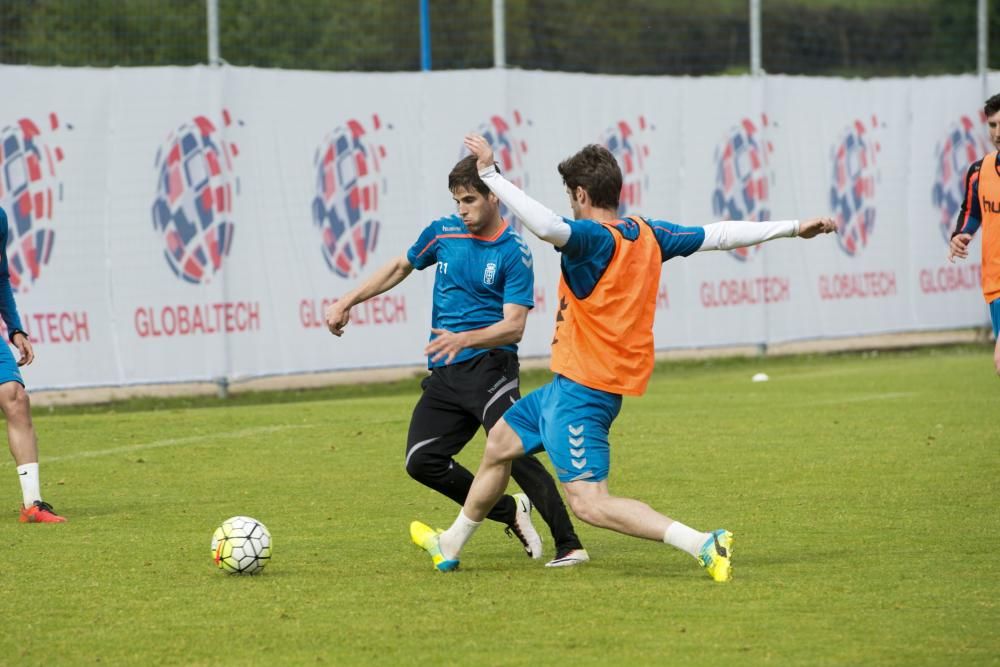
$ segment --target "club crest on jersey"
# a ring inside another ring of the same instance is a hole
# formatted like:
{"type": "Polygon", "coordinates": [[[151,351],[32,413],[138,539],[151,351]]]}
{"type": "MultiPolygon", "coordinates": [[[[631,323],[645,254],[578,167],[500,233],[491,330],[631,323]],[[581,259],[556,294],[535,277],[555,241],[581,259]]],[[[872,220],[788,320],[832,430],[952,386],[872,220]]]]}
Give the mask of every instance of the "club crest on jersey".
{"type": "Polygon", "coordinates": [[[483,281],[485,285],[493,285],[495,281],[497,269],[497,265],[493,262],[489,262],[486,266],[484,273],[483,281]]]}

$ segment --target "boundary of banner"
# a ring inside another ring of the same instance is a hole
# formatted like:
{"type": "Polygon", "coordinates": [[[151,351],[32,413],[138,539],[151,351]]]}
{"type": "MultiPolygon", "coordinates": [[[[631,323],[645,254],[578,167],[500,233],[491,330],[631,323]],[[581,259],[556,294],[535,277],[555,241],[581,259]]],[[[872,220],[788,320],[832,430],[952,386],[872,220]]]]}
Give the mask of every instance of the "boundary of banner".
{"type": "MultiPolygon", "coordinates": [[[[909,332],[797,341],[764,345],[750,345],[671,349],[657,351],[657,360],[707,359],[711,358],[781,356],[875,350],[906,349],[933,346],[986,343],[992,338],[989,328],[978,327],[936,331],[909,332]]],[[[398,366],[266,376],[229,381],[224,388],[229,393],[307,389],[349,384],[385,383],[423,376],[426,370],[422,365],[398,366]]],[[[189,382],[77,388],[31,391],[31,402],[36,407],[84,404],[97,404],[140,397],[165,397],[218,395],[221,388],[217,381],[189,382]]],[[[549,357],[521,357],[521,369],[548,368],[549,357]]]]}

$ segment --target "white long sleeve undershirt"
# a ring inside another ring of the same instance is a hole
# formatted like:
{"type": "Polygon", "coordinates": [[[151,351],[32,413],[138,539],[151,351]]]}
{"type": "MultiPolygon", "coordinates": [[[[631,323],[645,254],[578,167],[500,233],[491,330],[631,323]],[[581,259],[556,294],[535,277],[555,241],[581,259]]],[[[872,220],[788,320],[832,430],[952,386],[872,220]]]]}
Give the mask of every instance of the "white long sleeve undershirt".
{"type": "MultiPolygon", "coordinates": [[[[493,165],[481,170],[479,174],[485,185],[506,205],[528,230],[538,237],[558,247],[564,246],[571,236],[571,228],[562,217],[529,196],[502,176],[493,165]]],[[[728,250],[762,243],[776,238],[797,236],[799,229],[799,220],[783,220],[762,222],[740,221],[727,221],[711,223],[704,226],[705,238],[698,251],[719,250],[728,250]]]]}
{"type": "Polygon", "coordinates": [[[711,223],[704,226],[705,238],[698,252],[712,250],[727,250],[759,244],[776,238],[797,236],[799,229],[799,220],[761,221],[760,222],[744,221],[727,221],[711,223]]]}
{"type": "Polygon", "coordinates": [[[558,247],[562,247],[570,238],[571,228],[562,217],[530,197],[500,174],[493,165],[481,170],[479,174],[484,183],[512,212],[532,234],[558,247]]]}

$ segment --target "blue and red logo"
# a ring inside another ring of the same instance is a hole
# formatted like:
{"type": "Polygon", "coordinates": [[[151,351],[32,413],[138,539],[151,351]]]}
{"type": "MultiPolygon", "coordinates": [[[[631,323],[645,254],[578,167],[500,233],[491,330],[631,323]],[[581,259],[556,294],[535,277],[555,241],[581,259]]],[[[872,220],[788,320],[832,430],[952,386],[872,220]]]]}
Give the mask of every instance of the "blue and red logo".
{"type": "MultiPolygon", "coordinates": [[[[773,145],[763,134],[769,124],[767,116],[762,114],[760,128],[749,118],[744,118],[740,123],[729,130],[726,137],[715,150],[716,177],[712,200],[713,213],[716,219],[758,221],[770,220],[770,192],[773,175],[770,165],[770,155],[773,151],[773,145]]],[[[744,262],[758,251],[758,246],[731,250],[728,254],[744,262]]]]}
{"type": "Polygon", "coordinates": [[[969,116],[963,115],[949,127],[944,139],[937,145],[935,155],[937,167],[932,193],[932,203],[939,210],[938,226],[945,241],[949,241],[956,224],[958,215],[965,196],[965,175],[970,165],[990,151],[988,140],[984,131],[985,111],[979,110],[978,122],[969,116]]]}
{"type": "Polygon", "coordinates": [[[54,217],[56,203],[62,200],[62,183],[57,170],[64,157],[61,147],[53,143],[52,137],[60,130],[60,122],[56,113],[50,113],[46,123],[39,124],[28,118],[22,118],[15,123],[0,130],[0,206],[7,212],[8,226],[7,249],[11,287],[16,291],[25,293],[38,279],[43,268],[50,260],[55,240],[54,217]]]}
{"type": "Polygon", "coordinates": [[[622,171],[623,183],[618,210],[618,215],[624,215],[630,211],[637,211],[641,208],[643,193],[649,189],[649,178],[645,165],[650,152],[649,144],[643,135],[649,130],[654,129],[647,122],[644,116],[640,116],[634,125],[623,119],[605,131],[600,141],[615,157],[622,171]]]}
{"type": "Polygon", "coordinates": [[[235,225],[232,215],[234,200],[240,194],[239,183],[233,164],[239,154],[238,146],[224,137],[233,122],[228,110],[223,109],[221,129],[206,116],[198,116],[171,132],[156,154],[157,189],[152,211],[153,228],[163,238],[165,258],[173,273],[186,282],[197,284],[207,283],[221,268],[232,247],[235,225]]]}
{"type": "Polygon", "coordinates": [[[847,255],[854,256],[869,243],[876,221],[876,189],[879,179],[878,155],[881,148],[876,136],[879,123],[874,114],[867,123],[859,119],[845,129],[831,151],[832,167],[832,177],[830,193],[830,202],[838,228],[837,238],[841,248],[847,255]]]}
{"type": "Polygon", "coordinates": [[[343,278],[355,278],[367,263],[377,244],[380,227],[378,217],[379,197],[386,192],[386,182],[381,172],[386,153],[384,145],[375,142],[375,136],[383,127],[379,115],[373,115],[369,132],[359,121],[352,119],[327,135],[315,152],[314,161],[316,194],[312,202],[312,221],[321,233],[321,249],[327,265],[335,274],[343,278]]]}
{"type": "MultiPolygon", "coordinates": [[[[483,136],[493,149],[495,158],[505,178],[523,191],[528,185],[528,177],[524,165],[524,157],[528,150],[526,143],[520,135],[522,126],[531,125],[530,121],[526,121],[518,110],[513,110],[510,121],[499,115],[495,115],[477,127],[475,133],[483,136]]],[[[501,202],[500,211],[502,217],[512,223],[519,232],[521,227],[520,221],[513,217],[508,208],[501,202]]],[[[468,150],[463,147],[460,153],[460,158],[469,155],[468,150]]]]}

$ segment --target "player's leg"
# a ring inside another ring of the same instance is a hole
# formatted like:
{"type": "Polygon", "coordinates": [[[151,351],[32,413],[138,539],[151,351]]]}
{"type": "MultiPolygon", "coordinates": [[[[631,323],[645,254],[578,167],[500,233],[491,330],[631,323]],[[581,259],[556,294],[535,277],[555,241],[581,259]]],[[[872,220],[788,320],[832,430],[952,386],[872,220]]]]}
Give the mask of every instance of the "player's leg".
{"type": "Polygon", "coordinates": [[[999,377],[1000,375],[1000,336],[997,337],[995,344],[994,355],[994,359],[995,369],[999,377]]]}
{"type": "Polygon", "coordinates": [[[439,534],[434,533],[423,523],[416,521],[411,524],[411,538],[430,554],[437,570],[448,571],[457,568],[459,552],[486,517],[490,509],[502,495],[510,479],[511,461],[531,451],[537,451],[541,446],[538,418],[547,385],[516,403],[494,426],[489,433],[483,458],[463,508],[449,529],[439,534]],[[508,420],[517,421],[517,430],[508,424],[508,420]]]}
{"type": "Polygon", "coordinates": [[[564,378],[557,378],[556,388],[542,415],[542,436],[546,449],[563,485],[570,506],[575,516],[587,523],[635,537],[664,542],[687,552],[701,561],[714,579],[725,582],[730,576],[731,535],[723,530],[707,533],[695,530],[660,513],[641,501],[611,495],[608,490],[610,462],[609,430],[621,407],[621,397],[585,387],[564,378]]]}
{"type": "Polygon", "coordinates": [[[995,369],[998,375],[1000,375],[1000,299],[996,299],[989,304],[992,324],[995,340],[994,359],[995,369]]]}
{"type": "Polygon", "coordinates": [[[6,418],[9,449],[14,460],[22,492],[22,507],[19,521],[27,523],[56,523],[66,521],[63,517],[56,515],[51,506],[41,500],[37,440],[30,412],[30,402],[12,354],[6,346],[0,346],[0,409],[6,418]]]}
{"type": "Polygon", "coordinates": [[[607,480],[597,481],[572,481],[564,484],[567,498],[575,516],[589,524],[639,538],[663,542],[686,552],[695,557],[716,581],[727,581],[731,578],[732,534],[722,528],[708,533],[699,531],[661,514],[645,503],[634,499],[613,496],[608,492],[607,480]]]}
{"type": "MultiPolygon", "coordinates": [[[[583,547],[575,531],[554,479],[542,463],[532,454],[512,460],[511,475],[530,500],[548,526],[555,542],[556,554],[554,561],[561,561],[561,565],[576,564],[590,559],[585,552],[572,555],[573,551],[582,551],[583,547]]],[[[492,350],[484,356],[478,368],[482,379],[478,381],[480,391],[468,393],[474,399],[472,409],[481,415],[483,427],[488,434],[510,406],[520,400],[519,365],[516,353],[504,350],[492,350]]],[[[537,556],[541,555],[540,542],[537,556]]]]}
{"type": "MultiPolygon", "coordinates": [[[[463,505],[473,482],[473,474],[453,458],[475,434],[480,426],[479,421],[467,412],[456,400],[453,393],[441,377],[447,369],[437,370],[422,383],[424,391],[413,411],[408,433],[405,464],[407,472],[413,479],[463,505]]],[[[508,525],[514,524],[517,516],[517,504],[511,496],[503,495],[489,513],[487,518],[508,525]]]]}
{"type": "Polygon", "coordinates": [[[556,554],[553,561],[565,561],[565,565],[576,564],[590,559],[586,553],[574,553],[583,551],[583,546],[574,528],[565,505],[560,495],[554,479],[542,463],[534,456],[530,455],[514,459],[511,463],[511,475],[530,500],[548,526],[554,541],[556,554]]]}

